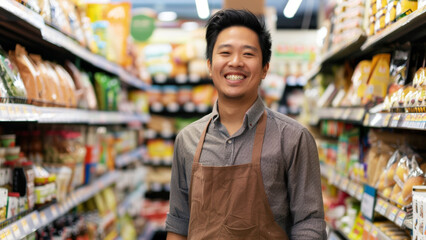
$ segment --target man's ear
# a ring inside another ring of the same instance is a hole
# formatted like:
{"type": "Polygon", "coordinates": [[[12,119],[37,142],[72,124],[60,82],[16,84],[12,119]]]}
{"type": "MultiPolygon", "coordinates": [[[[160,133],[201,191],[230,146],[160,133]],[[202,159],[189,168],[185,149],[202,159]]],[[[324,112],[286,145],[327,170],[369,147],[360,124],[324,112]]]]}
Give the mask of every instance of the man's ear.
{"type": "Polygon", "coordinates": [[[212,68],[211,64],[210,59],[209,60],[208,58],[206,63],[208,68],[210,79],[212,76],[212,70],[211,66],[212,68]]]}
{"type": "Polygon", "coordinates": [[[262,70],[263,70],[262,78],[263,80],[266,76],[269,68],[269,63],[266,63],[262,70]]]}

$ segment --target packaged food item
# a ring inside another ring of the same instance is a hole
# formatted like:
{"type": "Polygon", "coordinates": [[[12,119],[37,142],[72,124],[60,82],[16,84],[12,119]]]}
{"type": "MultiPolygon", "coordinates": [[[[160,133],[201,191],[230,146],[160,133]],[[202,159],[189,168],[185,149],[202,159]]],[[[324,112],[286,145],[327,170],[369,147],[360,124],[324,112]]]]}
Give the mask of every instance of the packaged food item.
{"type": "Polygon", "coordinates": [[[375,26],[374,31],[375,29],[375,34],[379,33],[381,31],[385,28],[386,24],[386,9],[387,8],[383,9],[378,10],[378,11],[375,16],[376,21],[375,22],[375,26]]]}
{"type": "Polygon", "coordinates": [[[109,60],[117,63],[122,66],[130,65],[128,61],[126,61],[127,49],[128,38],[130,34],[131,18],[131,4],[128,2],[114,3],[108,4],[108,6],[105,10],[105,17],[109,24],[108,25],[106,43],[107,41],[107,51],[106,56],[109,60]]]}
{"type": "Polygon", "coordinates": [[[7,90],[7,95],[12,98],[17,98],[16,100],[19,102],[25,99],[27,96],[26,90],[22,80],[19,75],[14,75],[17,71],[16,67],[12,63],[9,59],[8,54],[3,50],[1,46],[0,47],[0,78],[2,79],[3,83],[7,90]]]}
{"type": "Polygon", "coordinates": [[[18,160],[19,158],[20,151],[20,147],[18,146],[14,146],[16,147],[10,147],[6,148],[6,159],[7,161],[11,161],[13,162],[18,160]]]}
{"type": "Polygon", "coordinates": [[[18,44],[16,45],[15,54],[18,68],[24,84],[27,92],[27,96],[29,103],[33,102],[37,103],[43,100],[44,94],[44,85],[41,81],[39,77],[39,73],[34,64],[29,57],[24,47],[23,47],[18,44]]]}
{"type": "Polygon", "coordinates": [[[60,3],[60,1],[56,0],[48,0],[50,1],[51,15],[51,20],[50,24],[62,32],[66,34],[71,36],[72,34],[70,23],[67,18],[67,16],[64,11],[60,3]]]}
{"type": "Polygon", "coordinates": [[[390,54],[378,54],[373,57],[372,64],[372,73],[369,78],[367,88],[362,102],[365,104],[370,101],[374,101],[384,99],[386,95],[389,83],[389,72],[390,58],[390,54]]]}
{"type": "Polygon", "coordinates": [[[70,32],[71,36],[78,41],[80,45],[85,46],[86,44],[81,24],[80,19],[77,13],[76,7],[72,1],[68,0],[61,0],[59,2],[68,20],[70,27],[70,32]]]}
{"type": "Polygon", "coordinates": [[[43,18],[46,23],[51,23],[51,14],[50,1],[48,0],[38,0],[39,2],[40,10],[40,14],[43,18]]]}
{"type": "Polygon", "coordinates": [[[129,100],[133,102],[135,106],[136,112],[141,114],[145,113],[149,113],[149,100],[148,93],[144,91],[138,90],[134,90],[129,93],[129,100]]]}
{"type": "Polygon", "coordinates": [[[0,188],[0,222],[2,222],[6,220],[7,214],[7,209],[8,193],[8,189],[4,188],[0,188]]]}
{"type": "Polygon", "coordinates": [[[396,8],[396,15],[397,19],[403,18],[404,17],[410,14],[416,10],[417,10],[418,4],[417,0],[398,0],[396,8]]]}
{"type": "Polygon", "coordinates": [[[369,75],[371,71],[372,68],[371,61],[367,60],[362,60],[364,61],[359,62],[354,71],[351,79],[353,86],[354,90],[356,94],[351,100],[352,106],[356,106],[360,105],[361,101],[361,99],[365,94],[367,87],[369,75]]]}
{"type": "Polygon", "coordinates": [[[189,86],[180,86],[177,95],[177,100],[178,104],[183,105],[188,102],[191,102],[192,100],[192,88],[189,86]]]}
{"type": "Polygon", "coordinates": [[[27,192],[27,180],[25,174],[24,168],[20,166],[16,166],[13,170],[13,186],[12,191],[15,192],[19,193],[19,197],[23,197],[26,196],[27,192]]]}
{"type": "Polygon", "coordinates": [[[396,20],[396,8],[398,1],[399,0],[389,0],[387,6],[386,5],[386,10],[385,25],[387,26],[395,22],[396,20]]]}
{"type": "Polygon", "coordinates": [[[161,98],[163,105],[167,106],[168,105],[173,104],[177,104],[178,101],[177,96],[178,89],[177,86],[171,85],[166,85],[168,86],[164,86],[162,90],[162,98],[161,98]]]}
{"type": "Polygon", "coordinates": [[[14,134],[3,134],[5,135],[1,135],[0,138],[1,142],[1,146],[6,148],[15,147],[16,135],[14,134]]]}
{"type": "Polygon", "coordinates": [[[35,202],[34,185],[35,177],[33,167],[33,163],[29,161],[25,162],[24,162],[21,164],[24,170],[26,179],[27,181],[27,191],[26,195],[28,207],[30,210],[34,208],[35,202]]]}
{"type": "Polygon", "coordinates": [[[17,0],[15,1],[19,2],[28,8],[32,10],[37,13],[40,13],[40,6],[37,4],[39,4],[37,0],[17,0]]]}
{"type": "Polygon", "coordinates": [[[57,74],[61,82],[61,87],[62,93],[67,92],[67,96],[65,99],[66,106],[74,108],[77,106],[77,101],[75,91],[75,85],[72,79],[72,78],[65,69],[61,66],[57,64],[53,64],[53,67],[57,74]]]}
{"type": "Polygon", "coordinates": [[[66,99],[68,95],[68,92],[62,92],[65,90],[62,88],[62,84],[57,73],[54,69],[51,63],[47,61],[43,61],[39,63],[46,69],[47,73],[47,79],[50,79],[50,85],[51,83],[52,93],[56,94],[51,98],[55,99],[54,104],[56,106],[64,107],[66,104],[66,99]]]}
{"type": "Polygon", "coordinates": [[[15,216],[19,213],[18,207],[19,201],[19,193],[13,192],[9,192],[8,195],[7,210],[7,214],[6,218],[9,219],[15,216]]]}
{"type": "Polygon", "coordinates": [[[408,73],[408,64],[410,57],[410,48],[409,44],[398,47],[393,53],[390,68],[389,70],[390,74],[390,84],[389,88],[388,95],[391,95],[399,89],[406,85],[408,73]]]}
{"type": "Polygon", "coordinates": [[[33,61],[38,69],[40,74],[39,76],[43,83],[44,83],[46,95],[46,99],[47,105],[54,105],[57,103],[59,96],[56,83],[53,81],[49,73],[49,71],[42,59],[40,55],[30,54],[30,56],[33,61]]]}

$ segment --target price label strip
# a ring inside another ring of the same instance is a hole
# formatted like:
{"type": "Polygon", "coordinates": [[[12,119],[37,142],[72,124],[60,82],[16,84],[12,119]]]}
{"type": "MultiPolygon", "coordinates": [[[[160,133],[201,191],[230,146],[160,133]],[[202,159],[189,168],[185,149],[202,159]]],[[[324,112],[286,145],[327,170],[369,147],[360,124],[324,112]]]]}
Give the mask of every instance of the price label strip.
{"type": "Polygon", "coordinates": [[[364,187],[363,189],[362,185],[361,185],[357,188],[356,197],[358,200],[362,200],[362,199],[364,192],[364,187]]]}
{"type": "Polygon", "coordinates": [[[393,205],[390,209],[388,216],[387,216],[389,220],[391,220],[393,223],[395,220],[397,215],[400,210],[400,209],[394,206],[393,205]]]}
{"type": "Polygon", "coordinates": [[[379,213],[384,216],[386,216],[386,212],[387,212],[389,207],[389,203],[387,202],[383,202],[383,204],[380,212],[379,213]]]}
{"type": "Polygon", "coordinates": [[[55,218],[59,215],[58,210],[56,206],[57,205],[52,205],[50,208],[51,214],[53,218],[55,218]]]}
{"type": "Polygon", "coordinates": [[[16,223],[12,225],[11,226],[12,232],[14,236],[15,239],[20,239],[22,237],[22,233],[20,228],[19,227],[17,223],[16,223]]]}
{"type": "Polygon", "coordinates": [[[372,222],[373,220],[375,203],[376,201],[376,189],[366,184],[364,186],[364,193],[362,194],[361,205],[361,212],[365,218],[371,221],[372,222]]]}
{"type": "Polygon", "coordinates": [[[397,215],[396,219],[395,220],[396,225],[400,226],[401,227],[402,227],[406,218],[407,214],[406,212],[401,210],[397,215]]]}
{"type": "Polygon", "coordinates": [[[38,213],[37,212],[33,212],[31,215],[31,221],[33,225],[33,229],[35,229],[39,228],[41,221],[40,223],[40,218],[38,213]]]}
{"type": "Polygon", "coordinates": [[[348,193],[353,197],[355,197],[355,193],[356,195],[358,185],[354,182],[350,182],[349,186],[348,187],[348,193]]]}
{"type": "Polygon", "coordinates": [[[20,222],[24,233],[27,234],[29,234],[31,231],[30,227],[28,223],[27,218],[22,218],[20,222]]]}
{"type": "Polygon", "coordinates": [[[0,120],[9,120],[9,116],[6,106],[3,104],[1,104],[0,107],[0,120]]]}
{"type": "Polygon", "coordinates": [[[378,199],[376,203],[375,210],[376,212],[381,213],[383,206],[384,201],[382,199],[378,199]]]}
{"type": "Polygon", "coordinates": [[[345,177],[343,177],[342,181],[341,179],[341,183],[340,187],[343,191],[347,192],[349,184],[349,178],[345,177]]]}
{"type": "Polygon", "coordinates": [[[48,220],[45,212],[49,210],[47,208],[46,210],[39,213],[40,217],[40,224],[43,226],[47,224],[48,224],[48,220]]]}
{"type": "Polygon", "coordinates": [[[6,238],[4,239],[11,240],[15,240],[10,228],[8,228],[5,230],[6,238]]]}
{"type": "Polygon", "coordinates": [[[386,114],[384,118],[384,120],[382,126],[383,127],[388,127],[389,125],[389,123],[392,117],[392,114],[388,113],[390,114],[386,114]]]}
{"type": "Polygon", "coordinates": [[[398,125],[401,115],[402,114],[398,113],[394,115],[393,115],[392,119],[390,123],[390,127],[398,127],[398,125]]]}

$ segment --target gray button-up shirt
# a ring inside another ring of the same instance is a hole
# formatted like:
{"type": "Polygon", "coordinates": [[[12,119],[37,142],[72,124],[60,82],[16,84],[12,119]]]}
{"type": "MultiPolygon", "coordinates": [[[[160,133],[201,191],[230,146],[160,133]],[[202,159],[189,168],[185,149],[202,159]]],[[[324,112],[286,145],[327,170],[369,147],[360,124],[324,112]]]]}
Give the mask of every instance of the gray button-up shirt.
{"type": "Polygon", "coordinates": [[[262,101],[259,97],[245,115],[242,127],[231,137],[221,123],[216,103],[211,113],[189,125],[181,131],[176,138],[172,171],[170,199],[170,209],[166,222],[166,231],[187,235],[190,215],[188,199],[192,166],[193,160],[199,139],[209,119],[213,119],[208,129],[200,158],[200,163],[206,166],[225,166],[245,164],[251,161],[252,149],[257,122],[266,108],[267,114],[267,122],[261,157],[261,167],[263,182],[270,206],[276,221],[287,233],[291,239],[325,239],[326,237],[318,155],[315,141],[307,129],[292,119],[265,107],[262,101]]]}

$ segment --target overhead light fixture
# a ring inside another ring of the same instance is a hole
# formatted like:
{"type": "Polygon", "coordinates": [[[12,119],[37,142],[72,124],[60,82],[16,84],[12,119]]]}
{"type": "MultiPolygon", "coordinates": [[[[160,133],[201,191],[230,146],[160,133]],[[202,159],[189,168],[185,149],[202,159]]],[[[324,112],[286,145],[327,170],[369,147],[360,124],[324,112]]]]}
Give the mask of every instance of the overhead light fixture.
{"type": "Polygon", "coordinates": [[[161,21],[165,22],[169,22],[173,21],[177,19],[177,15],[176,12],[170,11],[166,11],[164,12],[160,12],[158,15],[158,19],[161,21]]]}
{"type": "Polygon", "coordinates": [[[199,18],[203,19],[207,19],[209,17],[210,13],[208,2],[208,0],[195,0],[196,5],[197,13],[199,17],[199,18]]]}
{"type": "Polygon", "coordinates": [[[302,1],[303,0],[289,0],[286,5],[283,12],[284,16],[288,18],[293,18],[295,15],[298,9],[299,8],[302,1]]]}

